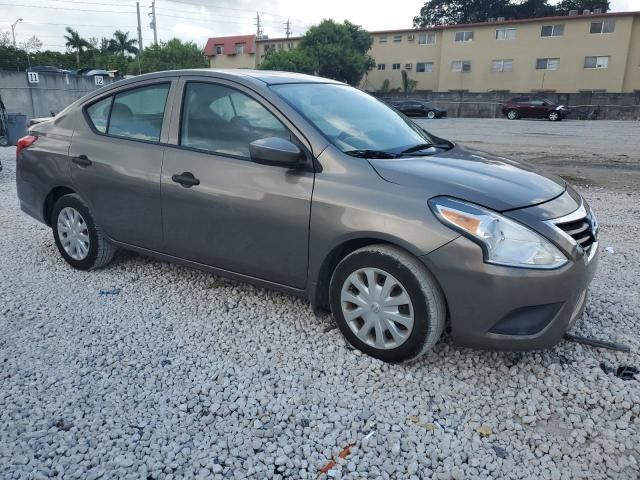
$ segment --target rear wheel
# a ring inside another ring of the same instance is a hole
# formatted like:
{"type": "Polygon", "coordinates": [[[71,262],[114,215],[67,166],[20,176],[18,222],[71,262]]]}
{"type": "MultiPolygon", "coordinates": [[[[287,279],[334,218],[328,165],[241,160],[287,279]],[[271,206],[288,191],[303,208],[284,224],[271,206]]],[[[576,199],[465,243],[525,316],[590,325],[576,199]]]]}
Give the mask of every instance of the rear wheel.
{"type": "Polygon", "coordinates": [[[330,301],[333,314],[342,333],[352,345],[370,356],[389,362],[399,362],[414,359],[432,348],[440,338],[445,327],[446,311],[444,297],[436,281],[420,261],[397,247],[385,245],[375,245],[357,250],[343,259],[334,270],[330,286],[330,301]]]}
{"type": "Polygon", "coordinates": [[[547,116],[550,121],[559,121],[561,118],[560,114],[556,111],[550,111],[547,116]]]}
{"type": "Polygon", "coordinates": [[[109,263],[113,258],[116,252],[116,248],[108,242],[95,222],[87,205],[76,193],[63,196],[57,200],[53,208],[51,220],[55,243],[62,257],[73,267],[80,270],[89,270],[99,268],[109,263]]]}
{"type": "Polygon", "coordinates": [[[436,117],[436,112],[432,110],[431,110],[427,112],[427,118],[430,119],[435,119],[436,117]]]}
{"type": "Polygon", "coordinates": [[[512,110],[514,109],[507,111],[507,118],[510,120],[516,120],[519,118],[519,114],[517,110],[512,110]]]}

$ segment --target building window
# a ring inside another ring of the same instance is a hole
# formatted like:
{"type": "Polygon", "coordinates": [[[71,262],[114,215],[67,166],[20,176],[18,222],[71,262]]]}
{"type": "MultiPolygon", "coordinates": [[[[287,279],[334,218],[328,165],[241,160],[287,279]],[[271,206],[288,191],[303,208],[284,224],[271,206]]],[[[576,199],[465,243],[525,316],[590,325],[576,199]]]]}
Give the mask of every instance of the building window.
{"type": "Polygon", "coordinates": [[[608,56],[586,56],[584,62],[584,69],[604,69],[608,68],[608,64],[609,58],[608,56]]]}
{"type": "Polygon", "coordinates": [[[615,29],[615,20],[606,20],[599,22],[592,22],[590,28],[590,34],[600,34],[613,33],[615,29]]]}
{"type": "Polygon", "coordinates": [[[392,69],[395,70],[400,70],[401,68],[401,64],[399,63],[393,63],[392,65],[392,69]]]}
{"type": "Polygon", "coordinates": [[[558,37],[563,36],[565,24],[556,24],[554,25],[543,25],[541,28],[541,37],[558,37]]]}
{"type": "Polygon", "coordinates": [[[377,64],[377,70],[381,71],[384,70],[385,70],[386,64],[377,64]]]}
{"type": "Polygon", "coordinates": [[[224,46],[225,45],[215,45],[215,51],[216,55],[220,55],[223,54],[224,46]]]}
{"type": "Polygon", "coordinates": [[[513,59],[501,59],[499,60],[492,60],[491,71],[494,72],[511,72],[513,65],[513,59]]]}
{"type": "Polygon", "coordinates": [[[383,36],[379,37],[379,43],[386,43],[387,41],[387,36],[383,36]]]}
{"type": "Polygon", "coordinates": [[[455,33],[455,42],[469,42],[473,41],[474,36],[474,32],[472,31],[459,31],[455,33]]]}
{"type": "Polygon", "coordinates": [[[419,36],[418,40],[418,44],[425,45],[430,45],[435,44],[436,37],[435,33],[420,33],[419,36]]]}
{"type": "Polygon", "coordinates": [[[471,70],[471,61],[466,61],[454,60],[451,64],[451,70],[454,72],[470,72],[471,70]]]}
{"type": "Polygon", "coordinates": [[[540,58],[536,60],[536,70],[558,70],[560,63],[560,58],[540,58]]]}
{"type": "Polygon", "coordinates": [[[402,35],[394,35],[393,40],[394,43],[398,43],[402,41],[402,35]]]}
{"type": "Polygon", "coordinates": [[[236,43],[235,46],[235,54],[244,54],[245,48],[245,43],[236,43]]]}
{"type": "Polygon", "coordinates": [[[500,29],[496,29],[496,40],[514,40],[516,37],[516,29],[514,28],[502,28],[500,29]]]}
{"type": "Polygon", "coordinates": [[[434,63],[432,62],[419,62],[417,63],[416,64],[416,72],[421,73],[429,73],[433,72],[434,68],[434,63]]]}

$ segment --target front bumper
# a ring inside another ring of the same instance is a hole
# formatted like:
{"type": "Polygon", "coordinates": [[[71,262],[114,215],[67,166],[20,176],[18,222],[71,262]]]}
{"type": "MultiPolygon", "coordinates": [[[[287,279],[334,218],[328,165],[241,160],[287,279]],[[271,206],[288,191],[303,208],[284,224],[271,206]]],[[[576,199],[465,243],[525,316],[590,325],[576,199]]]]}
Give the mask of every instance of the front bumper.
{"type": "Polygon", "coordinates": [[[568,329],[581,315],[586,302],[587,290],[597,268],[597,243],[589,256],[578,255],[561,268],[553,270],[539,270],[501,266],[484,263],[481,247],[463,236],[420,258],[438,280],[446,298],[448,306],[452,339],[457,344],[470,347],[506,350],[522,350],[547,348],[557,343],[568,329]]]}

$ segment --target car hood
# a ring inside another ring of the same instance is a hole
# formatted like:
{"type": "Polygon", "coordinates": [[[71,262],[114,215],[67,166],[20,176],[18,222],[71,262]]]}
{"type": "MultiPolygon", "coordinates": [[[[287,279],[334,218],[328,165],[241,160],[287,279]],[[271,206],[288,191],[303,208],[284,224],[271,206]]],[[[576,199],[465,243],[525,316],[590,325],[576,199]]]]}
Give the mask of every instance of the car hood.
{"type": "Polygon", "coordinates": [[[566,185],[561,178],[545,173],[531,165],[515,161],[499,156],[470,149],[457,145],[450,150],[442,151],[431,156],[407,157],[396,159],[369,159],[370,164],[382,178],[390,182],[424,190],[429,197],[446,195],[469,201],[498,211],[502,211],[526,207],[548,201],[560,195],[565,191],[566,185]]]}

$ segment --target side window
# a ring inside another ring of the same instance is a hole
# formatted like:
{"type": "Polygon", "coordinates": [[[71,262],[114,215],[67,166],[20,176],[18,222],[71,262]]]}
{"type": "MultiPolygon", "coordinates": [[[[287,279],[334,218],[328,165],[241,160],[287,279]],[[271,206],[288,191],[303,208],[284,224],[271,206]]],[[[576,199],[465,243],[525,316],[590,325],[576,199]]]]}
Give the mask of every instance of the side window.
{"type": "Polygon", "coordinates": [[[108,134],[156,142],[159,141],[163,118],[170,84],[163,84],[137,88],[116,94],[114,100],[108,128],[108,134]]]}
{"type": "Polygon", "coordinates": [[[102,133],[106,133],[109,114],[113,97],[110,96],[89,106],[86,110],[91,122],[97,131],[102,133]]]}
{"type": "Polygon", "coordinates": [[[259,138],[278,137],[291,140],[290,133],[280,121],[256,100],[234,89],[220,85],[206,83],[188,82],[185,90],[181,122],[180,141],[181,145],[213,152],[249,158],[249,144],[259,138]]]}

